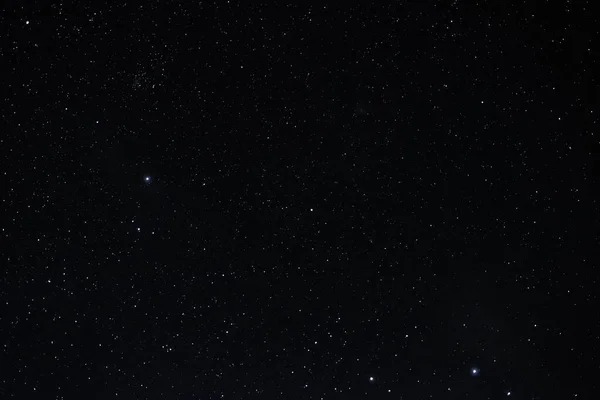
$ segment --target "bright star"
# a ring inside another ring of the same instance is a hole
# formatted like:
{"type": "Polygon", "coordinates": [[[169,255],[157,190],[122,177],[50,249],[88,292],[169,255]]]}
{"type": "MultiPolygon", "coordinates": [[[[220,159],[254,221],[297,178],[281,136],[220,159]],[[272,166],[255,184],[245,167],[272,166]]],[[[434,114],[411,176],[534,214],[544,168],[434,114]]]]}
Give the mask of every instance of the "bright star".
{"type": "Polygon", "coordinates": [[[481,371],[477,368],[472,368],[471,371],[470,370],[472,376],[478,376],[480,372],[481,371]]]}
{"type": "Polygon", "coordinates": [[[150,183],[151,181],[151,177],[149,176],[145,176],[144,178],[144,182],[146,183],[150,183]]]}

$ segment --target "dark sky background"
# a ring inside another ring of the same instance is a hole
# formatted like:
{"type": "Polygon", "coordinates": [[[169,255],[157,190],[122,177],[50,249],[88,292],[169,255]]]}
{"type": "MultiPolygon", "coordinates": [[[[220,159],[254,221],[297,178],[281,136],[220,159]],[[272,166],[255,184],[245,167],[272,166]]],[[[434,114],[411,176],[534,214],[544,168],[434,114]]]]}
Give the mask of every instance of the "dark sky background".
{"type": "Polygon", "coordinates": [[[591,10],[593,2],[414,1],[347,6],[154,1],[113,4],[85,1],[4,4],[0,14],[1,85],[0,184],[0,398],[15,399],[519,399],[600,399],[599,208],[598,54],[600,22],[591,10]]]}

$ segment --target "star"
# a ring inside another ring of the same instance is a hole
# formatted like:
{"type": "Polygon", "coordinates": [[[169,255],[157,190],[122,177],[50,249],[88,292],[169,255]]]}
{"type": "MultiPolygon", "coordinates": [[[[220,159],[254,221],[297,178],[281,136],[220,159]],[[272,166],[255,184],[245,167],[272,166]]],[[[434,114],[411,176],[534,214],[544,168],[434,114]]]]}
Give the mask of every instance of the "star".
{"type": "Polygon", "coordinates": [[[471,374],[471,376],[478,376],[480,372],[481,371],[477,368],[475,367],[473,368],[472,368],[470,372],[471,374]]]}
{"type": "Polygon", "coordinates": [[[144,182],[148,184],[151,182],[151,176],[147,175],[145,176],[144,177],[144,182]]]}

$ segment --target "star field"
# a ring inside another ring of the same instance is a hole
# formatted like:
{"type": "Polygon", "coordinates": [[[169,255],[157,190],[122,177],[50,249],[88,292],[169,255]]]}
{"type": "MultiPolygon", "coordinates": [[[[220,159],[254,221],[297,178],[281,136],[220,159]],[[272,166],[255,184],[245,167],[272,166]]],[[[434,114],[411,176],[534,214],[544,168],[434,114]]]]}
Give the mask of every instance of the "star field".
{"type": "Polygon", "coordinates": [[[589,1],[513,4],[493,2],[401,2],[352,6],[153,1],[115,4],[72,2],[4,5],[0,16],[3,68],[0,149],[1,228],[0,267],[0,399],[354,399],[598,399],[600,306],[598,302],[599,196],[598,20],[589,1]]]}

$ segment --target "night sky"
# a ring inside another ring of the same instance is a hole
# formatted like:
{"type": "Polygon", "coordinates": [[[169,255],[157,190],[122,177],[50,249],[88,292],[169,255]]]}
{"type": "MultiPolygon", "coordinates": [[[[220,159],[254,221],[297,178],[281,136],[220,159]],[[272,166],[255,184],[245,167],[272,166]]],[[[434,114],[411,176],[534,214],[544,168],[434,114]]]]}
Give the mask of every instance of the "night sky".
{"type": "Polygon", "coordinates": [[[307,5],[154,1],[108,4],[86,1],[7,3],[0,10],[1,107],[0,140],[0,398],[15,399],[475,399],[599,399],[600,371],[600,146],[598,88],[600,21],[591,10],[593,2],[409,1],[357,5],[307,5]]]}

